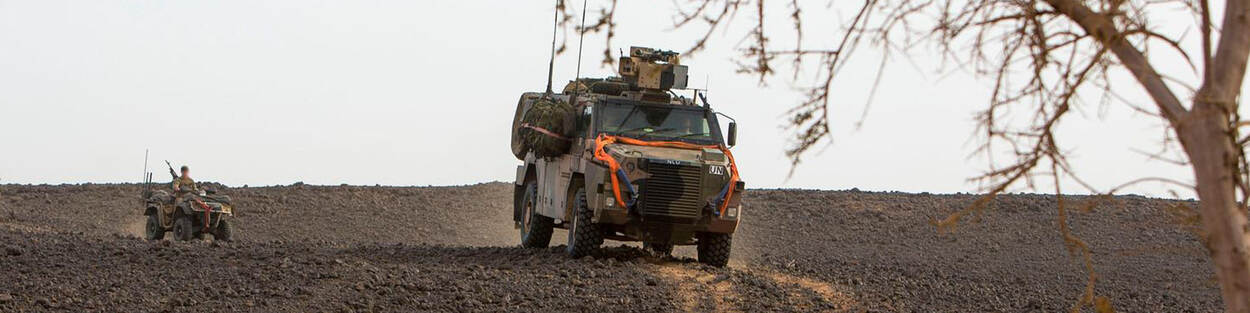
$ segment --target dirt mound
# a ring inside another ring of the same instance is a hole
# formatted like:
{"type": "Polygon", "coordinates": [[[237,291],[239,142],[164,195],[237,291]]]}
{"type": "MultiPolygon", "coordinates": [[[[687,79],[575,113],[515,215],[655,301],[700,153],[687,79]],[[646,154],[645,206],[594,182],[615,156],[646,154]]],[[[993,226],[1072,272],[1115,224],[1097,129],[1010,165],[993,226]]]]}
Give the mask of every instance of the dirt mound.
{"type": "MultiPolygon", "coordinates": [[[[965,222],[955,234],[938,234],[929,223],[973,202],[974,196],[787,190],[752,190],[747,193],[744,222],[735,237],[730,269],[709,268],[690,261],[693,248],[678,247],[677,258],[656,258],[637,248],[610,242],[592,257],[572,261],[561,254],[564,232],[557,232],[550,249],[521,249],[510,219],[511,184],[495,183],[453,187],[289,186],[224,189],[238,204],[238,242],[146,242],[137,237],[141,221],[137,185],[0,186],[0,269],[0,307],[0,311],[254,311],[258,312],[355,311],[786,311],[883,312],[975,311],[1067,311],[1082,292],[1086,280],[1080,263],[1063,248],[1057,231],[1053,196],[1011,195],[996,201],[979,223],[965,222]]],[[[1091,245],[1099,277],[1097,288],[1122,312],[1197,312],[1221,310],[1219,295],[1202,245],[1173,222],[1163,207],[1175,203],[1136,197],[1125,197],[1091,212],[1070,214],[1073,231],[1091,245]]]]}

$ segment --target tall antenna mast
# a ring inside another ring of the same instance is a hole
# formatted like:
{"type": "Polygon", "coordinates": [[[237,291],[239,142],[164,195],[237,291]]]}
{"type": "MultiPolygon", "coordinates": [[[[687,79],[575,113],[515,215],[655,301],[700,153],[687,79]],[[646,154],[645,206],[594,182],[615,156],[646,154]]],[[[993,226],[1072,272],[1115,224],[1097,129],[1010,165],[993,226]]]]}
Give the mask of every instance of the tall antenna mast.
{"type": "Polygon", "coordinates": [[[572,104],[576,99],[577,93],[580,88],[581,83],[580,80],[580,71],[585,30],[584,28],[587,4],[588,0],[583,0],[583,11],[582,9],[580,24],[578,29],[579,33],[579,40],[578,55],[574,83],[576,84],[572,95],[569,100],[572,104]]]}
{"type": "Polygon", "coordinates": [[[558,28],[558,19],[560,11],[560,4],[562,0],[556,0],[553,17],[553,30],[551,48],[551,53],[549,63],[548,79],[546,89],[546,94],[550,95],[552,92],[552,85],[554,64],[554,60],[556,49],[556,36],[558,28]]]}

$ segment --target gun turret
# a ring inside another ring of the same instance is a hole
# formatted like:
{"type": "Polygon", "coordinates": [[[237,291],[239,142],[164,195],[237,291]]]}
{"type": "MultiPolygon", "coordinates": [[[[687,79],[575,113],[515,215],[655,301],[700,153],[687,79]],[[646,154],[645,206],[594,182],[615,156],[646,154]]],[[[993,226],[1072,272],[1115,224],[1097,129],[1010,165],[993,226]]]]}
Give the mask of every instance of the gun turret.
{"type": "Polygon", "coordinates": [[[660,90],[681,89],[686,89],[688,79],[687,75],[688,67],[680,65],[679,53],[675,52],[641,47],[631,47],[629,56],[621,56],[619,63],[619,72],[623,79],[631,85],[646,89],[660,90]]]}

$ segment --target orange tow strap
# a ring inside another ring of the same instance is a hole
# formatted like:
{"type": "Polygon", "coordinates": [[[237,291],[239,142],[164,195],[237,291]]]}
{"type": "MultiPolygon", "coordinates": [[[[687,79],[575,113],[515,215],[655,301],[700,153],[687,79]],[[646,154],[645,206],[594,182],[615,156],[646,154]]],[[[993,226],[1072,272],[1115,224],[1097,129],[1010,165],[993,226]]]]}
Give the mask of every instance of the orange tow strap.
{"type": "Polygon", "coordinates": [[[606,145],[616,143],[641,146],[664,147],[693,150],[712,149],[717,149],[723,152],[728,159],[728,165],[731,175],[729,182],[721,192],[718,215],[723,215],[730,201],[736,184],[740,180],[733,156],[727,147],[723,145],[701,145],[677,141],[645,141],[632,138],[604,134],[600,134],[596,139],[595,143],[594,158],[608,164],[612,182],[612,188],[617,204],[624,208],[629,209],[621,196],[618,175],[620,164],[604,150],[606,145]]]}
{"type": "Polygon", "coordinates": [[[527,128],[536,131],[545,135],[551,137],[566,141],[570,140],[569,138],[556,133],[544,128],[532,125],[527,123],[524,123],[519,126],[522,128],[527,128]]]}
{"type": "Polygon", "coordinates": [[[203,209],[205,213],[204,223],[204,230],[209,230],[209,224],[211,220],[210,215],[212,208],[205,203],[200,199],[197,198],[193,201],[203,209]]]}

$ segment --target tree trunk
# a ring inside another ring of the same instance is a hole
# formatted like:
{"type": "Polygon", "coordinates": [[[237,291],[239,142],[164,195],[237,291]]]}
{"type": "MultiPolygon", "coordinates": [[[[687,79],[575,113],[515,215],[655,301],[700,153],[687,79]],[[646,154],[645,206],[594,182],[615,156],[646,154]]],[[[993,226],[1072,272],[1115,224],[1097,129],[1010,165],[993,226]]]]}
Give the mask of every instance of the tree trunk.
{"type": "Polygon", "coordinates": [[[1200,102],[1195,104],[1188,118],[1177,125],[1177,131],[1194,170],[1205,240],[1221,289],[1226,312],[1250,313],[1250,255],[1248,251],[1247,212],[1237,203],[1234,178],[1237,173],[1235,148],[1228,136],[1228,114],[1219,104],[1200,102]]]}
{"type": "Polygon", "coordinates": [[[1194,169],[1206,246],[1214,265],[1227,312],[1250,313],[1250,273],[1248,225],[1246,208],[1237,202],[1235,177],[1239,175],[1239,153],[1243,147],[1233,144],[1235,133],[1230,133],[1230,115],[1239,109],[1237,102],[1250,55],[1250,0],[1228,0],[1226,6],[1218,43],[1214,55],[1203,55],[1204,61],[1211,65],[1206,73],[1202,86],[1195,95],[1195,104],[1185,118],[1171,121],[1175,127],[1194,169]]]}

